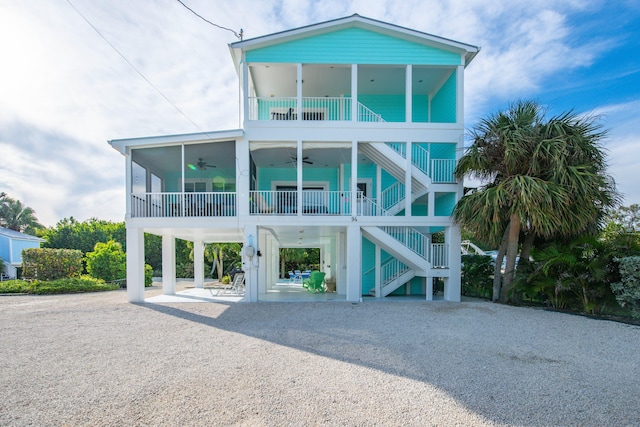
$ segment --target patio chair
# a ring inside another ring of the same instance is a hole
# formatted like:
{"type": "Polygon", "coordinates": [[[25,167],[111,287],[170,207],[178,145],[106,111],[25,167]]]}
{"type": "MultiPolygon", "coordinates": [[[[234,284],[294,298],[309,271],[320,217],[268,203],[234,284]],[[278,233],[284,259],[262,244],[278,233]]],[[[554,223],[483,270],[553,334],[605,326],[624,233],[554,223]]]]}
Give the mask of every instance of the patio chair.
{"type": "Polygon", "coordinates": [[[309,292],[314,293],[325,293],[324,281],[325,273],[318,271],[312,271],[309,278],[304,281],[303,286],[306,287],[309,292]]]}

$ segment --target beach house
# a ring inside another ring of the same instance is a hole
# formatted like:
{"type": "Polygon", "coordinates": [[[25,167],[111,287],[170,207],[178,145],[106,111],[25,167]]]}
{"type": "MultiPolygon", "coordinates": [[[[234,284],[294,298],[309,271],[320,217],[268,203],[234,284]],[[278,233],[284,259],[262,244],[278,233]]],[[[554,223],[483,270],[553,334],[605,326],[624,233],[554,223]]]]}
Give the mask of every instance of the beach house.
{"type": "MultiPolygon", "coordinates": [[[[108,141],[126,158],[127,285],[129,301],[144,301],[144,234],[162,235],[163,293],[174,294],[176,281],[175,250],[176,238],[194,242],[195,287],[204,285],[204,244],[219,242],[242,242],[242,268],[245,273],[245,302],[276,301],[286,295],[278,290],[278,283],[289,273],[281,271],[281,250],[287,248],[319,248],[318,270],[335,286],[334,300],[358,301],[363,297],[388,298],[394,295],[418,295],[432,301],[434,283],[444,286],[438,298],[460,301],[460,232],[450,215],[464,188],[452,175],[463,150],[464,70],[479,51],[478,47],[357,15],[231,43],[229,49],[238,75],[239,109],[241,128],[188,134],[156,136],[108,141]]],[[[326,296],[305,292],[306,300],[326,296]]]]}

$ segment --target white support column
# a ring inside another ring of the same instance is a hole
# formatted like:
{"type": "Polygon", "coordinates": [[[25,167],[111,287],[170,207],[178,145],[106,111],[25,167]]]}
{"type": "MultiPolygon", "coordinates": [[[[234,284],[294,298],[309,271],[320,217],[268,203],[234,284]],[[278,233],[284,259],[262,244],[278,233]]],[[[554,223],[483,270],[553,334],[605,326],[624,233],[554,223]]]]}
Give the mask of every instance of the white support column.
{"type": "Polygon", "coordinates": [[[350,196],[351,204],[351,217],[357,217],[357,198],[358,166],[357,158],[358,152],[358,143],[357,139],[352,141],[351,158],[351,177],[350,188],[351,198],[350,196]]]}
{"type": "Polygon", "coordinates": [[[412,202],[412,142],[407,140],[406,145],[406,155],[405,178],[405,216],[412,216],[412,208],[411,210],[412,202]]]}
{"type": "Polygon", "coordinates": [[[297,195],[296,199],[297,203],[296,211],[298,216],[302,216],[303,200],[302,194],[303,188],[303,152],[302,141],[298,139],[297,144],[297,149],[296,154],[297,158],[296,162],[297,182],[297,195]]]}
{"type": "Polygon", "coordinates": [[[125,163],[125,179],[126,201],[125,218],[131,218],[131,208],[132,196],[131,198],[132,190],[132,157],[131,148],[127,148],[127,153],[125,163]]]}
{"type": "Polygon", "coordinates": [[[445,228],[445,243],[448,244],[449,277],[444,279],[445,284],[444,289],[444,298],[448,301],[459,302],[461,299],[461,237],[459,226],[453,225],[445,228]]]}
{"type": "Polygon", "coordinates": [[[302,101],[303,95],[302,97],[303,78],[302,65],[300,62],[297,66],[297,121],[302,121],[303,111],[302,101]]]}
{"type": "Polygon", "coordinates": [[[163,294],[168,295],[174,295],[176,291],[176,270],[175,239],[172,235],[164,234],[162,237],[162,278],[163,294]]]}
{"type": "Polygon", "coordinates": [[[375,195],[377,203],[379,207],[382,207],[382,198],[381,200],[382,192],[382,169],[380,165],[376,165],[376,182],[375,195]]]}
{"type": "Polygon", "coordinates": [[[382,286],[381,281],[382,283],[381,272],[381,249],[379,245],[375,245],[375,250],[375,298],[382,298],[382,286]]]}
{"type": "Polygon", "coordinates": [[[204,288],[204,243],[200,240],[196,240],[193,242],[194,246],[194,288],[204,288]]]}
{"type": "Polygon", "coordinates": [[[461,62],[463,64],[457,67],[456,78],[456,89],[457,87],[456,96],[456,123],[461,126],[464,122],[464,55],[462,55],[461,62]]]}
{"type": "Polygon", "coordinates": [[[426,290],[426,301],[433,301],[433,277],[429,275],[423,280],[427,281],[425,286],[426,290]]]}
{"type": "Polygon", "coordinates": [[[236,167],[238,168],[236,171],[236,194],[237,216],[244,216],[249,215],[249,209],[250,169],[250,163],[249,156],[250,148],[249,141],[245,139],[241,139],[235,141],[236,151],[236,167]]]}
{"type": "Polygon", "coordinates": [[[245,302],[258,302],[258,277],[259,259],[257,256],[258,244],[257,229],[257,225],[247,225],[244,229],[244,243],[242,257],[242,268],[245,273],[245,302]],[[253,246],[253,250],[247,249],[253,246]]]}
{"type": "Polygon", "coordinates": [[[355,122],[358,121],[358,68],[357,64],[352,64],[351,69],[351,121],[355,122]]]}
{"type": "Polygon", "coordinates": [[[144,234],[143,229],[136,227],[126,226],[126,239],[127,249],[126,253],[127,263],[127,296],[129,302],[144,302],[144,268],[145,264],[144,249],[144,234]]]}
{"type": "Polygon", "coordinates": [[[405,85],[406,83],[405,95],[406,99],[405,106],[406,111],[405,112],[405,120],[408,124],[412,122],[412,65],[410,64],[406,66],[406,80],[405,85]]]}
{"type": "MultiPolygon", "coordinates": [[[[248,76],[249,72],[248,64],[246,62],[246,53],[242,52],[242,80],[241,82],[242,86],[242,90],[239,96],[239,100],[241,107],[238,111],[242,111],[242,117],[239,118],[239,126],[242,127],[242,122],[249,119],[248,109],[249,111],[249,80],[248,76]]],[[[254,112],[257,114],[257,111],[254,112]]],[[[257,107],[257,101],[256,104],[257,107]]]]}
{"type": "Polygon", "coordinates": [[[362,240],[360,228],[358,225],[349,225],[347,228],[346,244],[347,248],[346,258],[347,264],[347,272],[346,276],[347,288],[346,297],[347,301],[356,302],[360,300],[362,295],[361,274],[361,265],[362,261],[361,256],[362,240]]]}
{"type": "Polygon", "coordinates": [[[428,194],[427,196],[428,200],[428,204],[427,209],[428,210],[427,214],[430,218],[435,216],[435,193],[430,189],[428,194]]]}

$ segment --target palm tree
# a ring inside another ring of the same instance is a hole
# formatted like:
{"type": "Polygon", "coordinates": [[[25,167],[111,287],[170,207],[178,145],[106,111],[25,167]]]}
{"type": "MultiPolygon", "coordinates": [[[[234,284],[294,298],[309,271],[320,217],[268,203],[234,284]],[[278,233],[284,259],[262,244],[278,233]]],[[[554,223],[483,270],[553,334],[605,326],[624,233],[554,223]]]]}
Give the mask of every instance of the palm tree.
{"type": "Polygon", "coordinates": [[[16,231],[22,232],[27,231],[33,233],[37,229],[43,227],[38,221],[35,215],[35,211],[31,208],[23,205],[19,200],[15,200],[7,196],[3,191],[0,195],[0,226],[16,231]]]}
{"type": "Polygon", "coordinates": [[[617,204],[619,199],[613,181],[606,173],[606,164],[601,143],[606,134],[592,117],[580,117],[570,111],[545,120],[545,110],[535,101],[520,100],[514,103],[506,110],[482,120],[471,132],[472,144],[458,164],[455,175],[459,178],[470,176],[482,180],[486,184],[461,198],[454,210],[454,217],[457,222],[474,233],[478,239],[500,248],[496,264],[493,299],[509,302],[521,236],[524,240],[522,258],[526,260],[535,239],[567,238],[598,229],[607,209],[617,204]],[[501,274],[502,256],[506,256],[505,271],[501,274]]]}

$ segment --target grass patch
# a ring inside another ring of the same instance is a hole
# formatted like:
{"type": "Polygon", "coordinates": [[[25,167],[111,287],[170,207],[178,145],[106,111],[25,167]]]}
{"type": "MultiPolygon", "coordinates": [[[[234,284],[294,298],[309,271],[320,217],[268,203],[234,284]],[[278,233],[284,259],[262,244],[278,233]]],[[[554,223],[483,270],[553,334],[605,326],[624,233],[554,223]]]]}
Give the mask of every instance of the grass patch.
{"type": "Polygon", "coordinates": [[[107,284],[102,280],[93,278],[89,276],[82,276],[78,277],[60,279],[49,281],[42,281],[36,280],[32,281],[12,280],[0,282],[0,293],[18,293],[37,294],[41,295],[90,292],[109,291],[119,289],[119,285],[107,284]]]}

